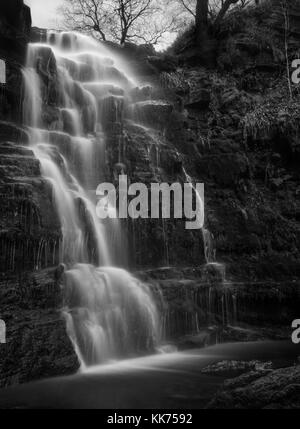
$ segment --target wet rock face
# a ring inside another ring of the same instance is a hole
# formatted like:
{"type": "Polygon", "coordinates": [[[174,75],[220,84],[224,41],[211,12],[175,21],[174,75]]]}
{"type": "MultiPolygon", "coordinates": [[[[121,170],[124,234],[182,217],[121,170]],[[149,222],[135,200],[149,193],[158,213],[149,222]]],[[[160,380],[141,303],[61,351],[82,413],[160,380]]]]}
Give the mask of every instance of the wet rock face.
{"type": "Polygon", "coordinates": [[[29,37],[31,26],[31,15],[30,10],[23,2],[23,0],[13,0],[8,2],[2,1],[0,5],[0,59],[4,60],[6,64],[6,85],[1,90],[0,120],[7,119],[9,120],[20,121],[21,117],[20,104],[20,96],[22,84],[21,67],[24,63],[26,52],[26,45],[29,37]]]}
{"type": "Polygon", "coordinates": [[[13,143],[14,143],[14,148],[18,142],[23,142],[24,144],[28,144],[29,142],[29,136],[27,132],[22,127],[10,122],[0,120],[0,136],[1,142],[9,141],[13,143]]]}
{"type": "MultiPolygon", "coordinates": [[[[19,45],[20,50],[24,45],[30,33],[31,27],[31,15],[29,7],[24,4],[23,0],[12,0],[8,2],[1,1],[0,7],[1,21],[1,50],[8,50],[7,42],[14,44],[10,47],[16,47],[19,45]],[[18,38],[14,37],[18,34],[18,38]]],[[[24,52],[13,49],[10,53],[11,56],[15,56],[20,53],[24,55],[24,52]]]]}
{"type": "MultiPolygon", "coordinates": [[[[1,203],[0,214],[0,318],[5,321],[7,332],[7,343],[0,346],[0,387],[11,385],[45,377],[72,373],[77,370],[79,364],[71,343],[66,333],[65,322],[60,312],[64,304],[60,278],[55,268],[59,263],[59,245],[61,238],[60,226],[54,209],[51,187],[41,177],[39,164],[29,147],[29,135],[22,125],[22,81],[21,68],[24,64],[31,25],[30,9],[20,0],[12,0],[0,2],[0,58],[6,62],[6,84],[0,87],[0,199],[1,203]]],[[[40,68],[50,74],[54,72],[53,58],[50,62],[49,53],[45,52],[40,68]]],[[[52,103],[57,103],[57,92],[52,80],[48,86],[49,90],[45,95],[52,103]]],[[[51,127],[51,122],[55,122],[55,109],[49,107],[44,113],[51,127]]]]}
{"type": "Polygon", "coordinates": [[[300,405],[299,395],[300,365],[296,365],[288,368],[274,370],[266,369],[255,370],[242,375],[239,377],[225,381],[222,391],[216,395],[215,399],[210,403],[208,408],[228,409],[232,408],[239,409],[243,408],[254,409],[298,409],[300,405]]]}
{"type": "MultiPolygon", "coordinates": [[[[260,43],[255,37],[252,44],[248,44],[247,29],[239,27],[239,33],[224,39],[224,45],[220,41],[220,51],[218,57],[218,66],[212,74],[200,65],[185,69],[185,78],[190,89],[189,93],[184,95],[183,100],[187,113],[180,130],[174,125],[167,135],[170,139],[187,157],[190,167],[198,181],[205,183],[206,212],[206,227],[212,232],[217,252],[217,259],[226,262],[228,275],[231,279],[250,280],[257,281],[271,279],[278,281],[297,279],[297,260],[299,256],[299,221],[298,184],[299,180],[298,143],[298,119],[293,119],[292,112],[283,106],[289,104],[284,73],[279,74],[281,83],[278,87],[272,66],[274,62],[272,55],[268,55],[269,46],[264,45],[260,50],[264,55],[263,63],[265,67],[258,67],[258,51],[252,46],[260,43]],[[231,43],[238,43],[239,61],[231,66],[230,73],[224,71],[222,61],[225,54],[233,61],[237,52],[230,50],[231,43]],[[211,95],[208,107],[196,103],[202,91],[211,95]],[[240,39],[247,40],[245,45],[239,44],[240,39]]],[[[273,53],[277,53],[276,64],[282,68],[284,62],[280,52],[283,48],[282,44],[276,45],[282,37],[278,23],[274,23],[273,53]]],[[[299,98],[294,87],[293,98],[295,105],[295,112],[298,111],[299,98]]],[[[294,50],[293,35],[289,43],[292,57],[294,50]]],[[[297,14],[291,9],[293,23],[297,14]]]]}
{"type": "MultiPolygon", "coordinates": [[[[230,288],[232,295],[236,297],[238,323],[249,323],[264,326],[270,324],[287,326],[296,317],[299,305],[298,283],[299,271],[299,205],[298,192],[299,172],[298,151],[298,120],[287,122],[285,109],[274,109],[272,124],[260,130],[255,129],[257,123],[264,122],[264,111],[260,110],[249,119],[248,115],[265,102],[276,104],[286,101],[287,93],[277,87],[274,71],[285,64],[279,48],[271,52],[268,46],[258,49],[258,40],[246,47],[237,36],[238,61],[230,66],[231,74],[224,73],[223,54],[231,55],[229,46],[223,50],[220,42],[219,66],[213,73],[198,65],[174,72],[160,73],[157,79],[162,85],[164,97],[161,93],[158,98],[167,100],[175,107],[164,123],[163,136],[167,142],[172,179],[180,177],[180,167],[183,163],[195,180],[205,183],[206,226],[212,233],[218,260],[226,263],[228,280],[233,281],[230,288]],[[176,149],[180,154],[178,164],[170,149],[176,149]]],[[[185,274],[183,278],[170,272],[168,278],[157,280],[170,309],[168,316],[169,335],[180,336],[184,333],[196,333],[197,316],[204,326],[208,321],[207,286],[185,274]]],[[[136,247],[140,266],[148,259],[165,257],[168,251],[161,245],[169,240],[156,240],[155,228],[148,231],[146,222],[134,230],[139,232],[141,245],[136,247]],[[143,244],[147,242],[147,253],[143,244]]],[[[201,264],[206,262],[201,257],[202,249],[200,244],[198,261],[190,249],[194,248],[186,233],[181,235],[177,226],[176,245],[170,240],[171,265],[201,264]],[[180,249],[186,249],[185,255],[180,253],[180,249]]],[[[133,138],[135,132],[129,131],[130,148],[127,153],[137,177],[144,177],[143,170],[154,172],[140,136],[133,138]]],[[[160,157],[160,177],[167,178],[162,149],[160,157]]],[[[227,340],[234,337],[242,341],[244,336],[231,333],[225,335],[227,340]]],[[[280,76],[281,88],[285,88],[285,77],[284,73],[280,76]]],[[[222,318],[220,310],[214,309],[219,324],[222,318]]],[[[296,23],[297,13],[292,9],[292,22],[296,23]]],[[[295,109],[298,110],[299,99],[295,93],[295,109]]],[[[202,336],[196,344],[206,344],[202,336]]],[[[274,31],[279,30],[276,22],[274,31]]],[[[242,27],[240,37],[244,38],[242,27]]]]}
{"type": "Polygon", "coordinates": [[[0,347],[0,386],[4,387],[13,384],[26,382],[46,376],[52,376],[74,372],[78,367],[78,361],[65,329],[65,322],[61,314],[61,309],[64,305],[59,273],[54,269],[50,270],[44,268],[57,266],[59,262],[59,248],[61,237],[60,227],[53,204],[51,187],[41,177],[38,163],[30,149],[20,145],[22,136],[27,136],[16,127],[3,125],[6,137],[11,129],[11,141],[0,140],[0,199],[1,203],[0,230],[0,318],[5,321],[7,329],[7,343],[0,347]]]}
{"type": "MultiPolygon", "coordinates": [[[[247,62],[242,62],[235,75],[226,75],[218,68],[214,74],[200,66],[169,73],[161,72],[155,81],[161,84],[160,93],[156,90],[152,91],[150,100],[138,99],[135,108],[138,117],[146,127],[156,124],[159,133],[151,138],[142,128],[136,129],[125,123],[126,136],[126,165],[132,180],[146,182],[161,180],[171,183],[183,180],[182,167],[186,169],[195,181],[205,184],[206,227],[211,231],[218,261],[227,262],[229,279],[243,281],[254,281],[296,279],[298,275],[297,260],[299,256],[299,235],[297,185],[299,170],[296,166],[298,147],[297,130],[291,122],[285,137],[280,130],[266,127],[263,133],[254,133],[250,125],[245,126],[249,113],[271,97],[286,97],[277,88],[272,71],[259,69],[254,72],[256,88],[245,88],[244,80],[248,75],[247,62]]],[[[163,260],[165,264],[193,265],[204,263],[200,234],[191,234],[168,222],[159,226],[147,221],[135,223],[134,243],[138,266],[154,266],[163,260]]],[[[283,124],[282,114],[278,114],[278,124],[283,124]]],[[[262,116],[263,112],[257,114],[257,123],[262,116]]],[[[254,62],[256,53],[250,53],[254,62]]]]}
{"type": "Polygon", "coordinates": [[[181,349],[197,348],[222,342],[241,342],[273,339],[276,340],[281,339],[290,340],[291,333],[290,320],[296,320],[300,301],[299,282],[282,283],[264,282],[258,284],[254,282],[237,283],[226,281],[226,273],[224,267],[220,264],[210,264],[192,268],[168,268],[152,269],[137,273],[138,277],[149,284],[154,295],[160,312],[164,341],[174,343],[181,349]]]}
{"type": "Polygon", "coordinates": [[[223,273],[214,266],[209,271],[205,265],[200,268],[163,268],[155,270],[148,270],[138,274],[138,276],[149,284],[156,298],[157,305],[161,316],[162,340],[174,342],[183,348],[187,348],[192,347],[186,336],[191,335],[196,335],[195,343],[200,347],[211,344],[216,344],[220,332],[214,331],[211,326],[225,327],[228,324],[234,324],[236,317],[235,296],[229,289],[225,290],[223,286],[223,273]]]}
{"type": "Polygon", "coordinates": [[[135,103],[133,115],[137,118],[138,122],[148,126],[150,126],[162,129],[166,128],[166,124],[168,123],[171,114],[173,110],[173,106],[165,101],[155,100],[146,100],[148,101],[143,101],[135,103]]]}
{"type": "Polygon", "coordinates": [[[5,320],[7,331],[7,344],[0,346],[0,387],[6,387],[13,384],[23,383],[42,378],[74,373],[78,368],[79,364],[74,354],[73,347],[65,331],[65,323],[60,310],[63,304],[63,292],[55,269],[31,273],[27,272],[21,272],[16,276],[5,276],[0,282],[1,318],[5,320]]]}
{"type": "Polygon", "coordinates": [[[249,172],[248,159],[244,155],[240,154],[217,154],[215,155],[204,155],[201,159],[197,167],[198,171],[208,175],[215,182],[221,187],[225,188],[230,187],[236,186],[241,178],[249,178],[249,172]]]}
{"type": "Polygon", "coordinates": [[[198,87],[191,91],[191,92],[188,103],[187,102],[186,107],[198,109],[205,109],[209,107],[211,100],[211,95],[210,91],[204,88],[198,87]]]}
{"type": "Polygon", "coordinates": [[[33,43],[45,43],[47,39],[47,30],[36,27],[32,27],[31,29],[30,36],[30,41],[33,43]]]}

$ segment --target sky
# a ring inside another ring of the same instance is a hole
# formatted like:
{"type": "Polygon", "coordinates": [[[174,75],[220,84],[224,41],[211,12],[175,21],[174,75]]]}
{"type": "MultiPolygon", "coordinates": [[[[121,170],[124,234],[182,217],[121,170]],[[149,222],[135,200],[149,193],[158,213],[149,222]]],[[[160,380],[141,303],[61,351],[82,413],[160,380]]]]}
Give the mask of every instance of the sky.
{"type": "Polygon", "coordinates": [[[57,8],[62,4],[63,0],[25,0],[24,3],[31,7],[32,18],[33,22],[33,26],[37,26],[43,28],[51,28],[55,27],[55,24],[59,21],[59,17],[57,13],[57,8]]]}

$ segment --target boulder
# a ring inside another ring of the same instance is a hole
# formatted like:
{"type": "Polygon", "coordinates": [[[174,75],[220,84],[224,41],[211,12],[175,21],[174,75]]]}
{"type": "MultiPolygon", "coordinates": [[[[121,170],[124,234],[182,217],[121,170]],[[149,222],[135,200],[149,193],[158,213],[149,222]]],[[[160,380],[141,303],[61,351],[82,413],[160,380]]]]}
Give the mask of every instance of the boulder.
{"type": "Polygon", "coordinates": [[[254,370],[239,377],[226,381],[222,390],[213,400],[210,404],[208,408],[213,408],[224,409],[224,408],[239,409],[298,409],[300,405],[300,364],[295,366],[271,371],[254,370]]]}

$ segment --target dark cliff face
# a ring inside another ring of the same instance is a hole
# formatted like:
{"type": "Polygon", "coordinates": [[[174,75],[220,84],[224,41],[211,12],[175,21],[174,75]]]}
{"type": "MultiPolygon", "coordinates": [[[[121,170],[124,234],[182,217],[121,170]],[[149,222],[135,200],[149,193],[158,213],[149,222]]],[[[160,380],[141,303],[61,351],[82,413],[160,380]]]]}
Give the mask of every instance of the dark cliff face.
{"type": "Polygon", "coordinates": [[[2,34],[1,47],[6,51],[8,47],[10,48],[14,44],[15,49],[10,52],[10,56],[17,56],[19,53],[17,48],[16,50],[16,46],[24,46],[24,40],[27,41],[30,33],[31,27],[31,15],[30,8],[24,4],[24,0],[12,0],[8,2],[4,0],[1,0],[0,4],[1,22],[1,30],[2,34]],[[10,42],[12,45],[7,46],[7,42],[10,42]],[[6,37],[6,40],[3,38],[6,37]]]}
{"type": "MultiPolygon", "coordinates": [[[[190,89],[184,101],[188,113],[183,125],[173,126],[171,137],[175,146],[179,144],[197,178],[206,184],[206,220],[208,229],[213,233],[218,262],[225,262],[231,279],[258,281],[268,279],[276,281],[299,278],[299,240],[300,236],[299,221],[299,103],[298,86],[291,83],[291,94],[288,86],[284,37],[284,19],[278,2],[274,2],[274,7],[271,11],[267,5],[245,11],[239,11],[225,21],[217,38],[216,66],[211,70],[195,64],[186,53],[180,54],[181,69],[176,68],[169,76],[169,86],[178,92],[187,82],[190,89]]],[[[298,58],[299,34],[299,2],[291,2],[288,12],[289,18],[288,44],[289,68],[293,59],[298,58]]]]}
{"type": "Polygon", "coordinates": [[[21,118],[21,106],[20,101],[22,81],[21,72],[21,67],[24,63],[26,56],[26,46],[29,38],[31,27],[31,13],[29,7],[23,4],[23,0],[15,0],[9,1],[1,0],[0,5],[0,59],[4,60],[6,64],[6,70],[7,82],[5,87],[1,88],[0,120],[11,120],[20,122],[21,118]]]}
{"type": "MultiPolygon", "coordinates": [[[[287,82],[283,14],[277,2],[271,12],[263,7],[240,13],[225,23],[217,37],[216,66],[210,70],[188,53],[147,58],[142,67],[136,66],[151,81],[160,85],[160,98],[168,101],[173,107],[164,117],[160,106],[141,106],[144,110],[152,108],[152,116],[158,124],[161,117],[164,125],[164,142],[167,146],[168,160],[173,180],[183,164],[194,179],[205,184],[206,227],[212,234],[212,245],[217,261],[226,264],[226,284],[237,303],[237,321],[261,325],[288,325],[297,315],[299,304],[299,250],[300,235],[299,220],[299,109],[300,101],[298,85],[292,85],[291,94],[287,82]]],[[[157,280],[170,304],[167,318],[178,331],[186,323],[191,328],[195,323],[195,314],[204,325],[209,312],[220,318],[221,310],[209,308],[203,288],[208,287],[211,280],[206,274],[196,274],[196,281],[186,273],[181,276],[171,271],[167,280],[157,280]],[[191,280],[185,294],[182,279],[191,280]],[[193,287],[201,293],[193,297],[193,287]]],[[[169,243],[172,250],[171,265],[186,265],[186,259],[193,265],[202,264],[203,244],[198,245],[198,260],[189,252],[197,251],[191,240],[177,229],[173,236],[171,225],[164,230],[164,242],[169,243]],[[181,256],[182,248],[187,253],[181,256]]],[[[290,62],[299,55],[299,3],[293,2],[289,10],[288,56],[290,62]]],[[[141,241],[148,243],[145,251],[141,245],[141,261],[147,260],[146,252],[153,252],[153,241],[146,239],[153,236],[142,225],[140,229],[141,241]]],[[[159,164],[165,174],[168,170],[163,153],[159,164]]],[[[221,285],[216,277],[212,284],[221,285]]],[[[133,140],[130,145],[138,152],[133,140]]]]}
{"type": "Polygon", "coordinates": [[[5,321],[7,329],[7,344],[0,346],[0,387],[40,378],[73,372],[78,368],[78,362],[71,343],[66,334],[65,322],[61,315],[63,300],[59,272],[55,267],[58,265],[58,251],[60,235],[60,228],[52,201],[52,191],[49,186],[41,177],[39,164],[28,147],[28,134],[22,126],[22,77],[21,68],[25,64],[27,48],[31,29],[31,18],[30,9],[19,0],[0,0],[0,58],[6,62],[6,84],[0,87],[0,198],[1,204],[0,239],[0,318],[5,321]]]}

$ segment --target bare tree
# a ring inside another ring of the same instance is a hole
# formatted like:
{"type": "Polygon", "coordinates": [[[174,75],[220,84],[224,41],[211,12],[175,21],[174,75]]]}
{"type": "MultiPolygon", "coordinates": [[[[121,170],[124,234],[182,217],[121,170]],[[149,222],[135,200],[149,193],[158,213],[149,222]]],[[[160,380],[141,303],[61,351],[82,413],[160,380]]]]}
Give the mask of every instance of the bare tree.
{"type": "Polygon", "coordinates": [[[154,12],[153,7],[152,0],[117,0],[117,4],[116,11],[118,15],[121,29],[120,38],[120,43],[122,44],[129,38],[135,37],[132,33],[131,30],[135,31],[136,22],[147,17],[150,17],[152,12],[154,12]]]}
{"type": "Polygon", "coordinates": [[[190,15],[195,20],[197,39],[198,43],[203,43],[208,34],[208,30],[209,22],[211,23],[212,27],[216,30],[232,6],[238,4],[242,7],[245,7],[250,4],[253,0],[177,0],[182,9],[182,13],[186,13],[190,15]]]}
{"type": "Polygon", "coordinates": [[[179,25],[177,17],[172,14],[164,13],[164,6],[157,0],[64,0],[64,5],[61,9],[65,25],[68,29],[84,31],[93,35],[102,40],[111,40],[116,41],[122,44],[129,41],[137,43],[139,42],[157,44],[166,33],[176,31],[179,25]]]}
{"type": "Polygon", "coordinates": [[[64,0],[64,4],[59,9],[63,17],[63,22],[66,28],[71,30],[89,32],[97,35],[98,39],[105,41],[107,38],[106,34],[111,22],[109,14],[109,7],[107,0],[64,0]]]}
{"type": "Polygon", "coordinates": [[[196,4],[196,0],[178,0],[181,5],[182,5],[185,10],[195,18],[196,18],[196,13],[195,8],[196,4]]]}
{"type": "Polygon", "coordinates": [[[196,17],[195,21],[196,27],[196,33],[197,41],[201,44],[205,43],[206,40],[208,35],[208,20],[209,4],[209,0],[197,0],[196,5],[196,17]]]}
{"type": "Polygon", "coordinates": [[[196,20],[196,8],[204,7],[205,13],[207,9],[208,16],[213,23],[218,17],[219,22],[224,17],[233,4],[239,4],[242,9],[255,1],[253,0],[207,0],[209,1],[203,0],[177,0],[177,3],[181,6],[182,12],[185,12],[191,16],[196,20]],[[207,3],[208,8],[205,7],[207,3]],[[203,4],[201,7],[201,2],[203,4]]]}

